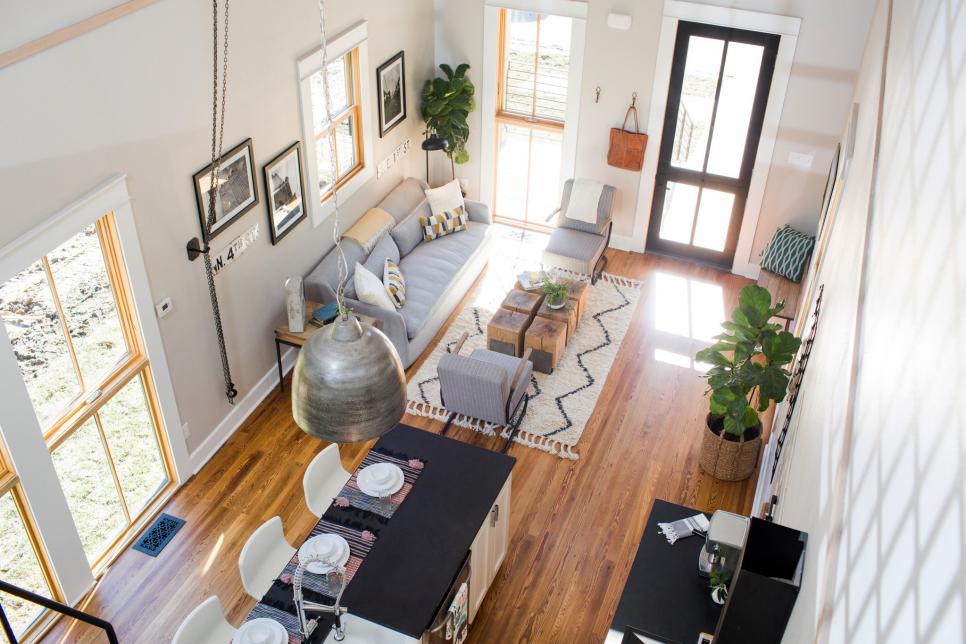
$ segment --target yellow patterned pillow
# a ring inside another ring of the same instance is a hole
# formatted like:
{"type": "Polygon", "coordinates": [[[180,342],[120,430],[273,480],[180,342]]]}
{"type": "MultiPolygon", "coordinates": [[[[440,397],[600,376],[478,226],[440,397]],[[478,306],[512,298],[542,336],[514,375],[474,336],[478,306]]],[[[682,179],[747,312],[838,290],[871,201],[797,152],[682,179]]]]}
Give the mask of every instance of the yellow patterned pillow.
{"type": "Polygon", "coordinates": [[[404,278],[397,264],[388,258],[385,261],[383,281],[384,286],[392,302],[396,309],[400,309],[405,305],[406,299],[406,286],[404,278]]]}
{"type": "Polygon", "coordinates": [[[422,228],[424,241],[430,241],[460,231],[466,230],[467,226],[467,218],[464,206],[459,206],[455,208],[438,214],[434,214],[428,217],[422,216],[419,217],[419,223],[422,228]]]}

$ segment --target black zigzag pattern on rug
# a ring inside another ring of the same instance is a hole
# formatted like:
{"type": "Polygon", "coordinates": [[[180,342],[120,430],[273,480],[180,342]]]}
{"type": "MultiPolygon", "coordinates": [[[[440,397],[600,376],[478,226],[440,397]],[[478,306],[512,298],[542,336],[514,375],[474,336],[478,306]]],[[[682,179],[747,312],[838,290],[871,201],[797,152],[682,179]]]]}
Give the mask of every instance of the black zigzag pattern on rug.
{"type": "Polygon", "coordinates": [[[592,317],[600,327],[604,335],[604,341],[596,346],[577,353],[576,358],[577,365],[584,373],[586,382],[581,386],[555,397],[555,403],[557,408],[564,420],[564,424],[555,430],[540,436],[551,437],[572,427],[573,423],[566,411],[563,402],[566,398],[575,395],[581,391],[592,386],[596,381],[593,375],[583,362],[583,357],[587,355],[598,351],[610,345],[612,341],[609,331],[602,321],[601,317],[625,308],[630,305],[630,301],[619,287],[615,284],[610,284],[623,300],[623,303],[611,308],[595,313],[592,317]]]}

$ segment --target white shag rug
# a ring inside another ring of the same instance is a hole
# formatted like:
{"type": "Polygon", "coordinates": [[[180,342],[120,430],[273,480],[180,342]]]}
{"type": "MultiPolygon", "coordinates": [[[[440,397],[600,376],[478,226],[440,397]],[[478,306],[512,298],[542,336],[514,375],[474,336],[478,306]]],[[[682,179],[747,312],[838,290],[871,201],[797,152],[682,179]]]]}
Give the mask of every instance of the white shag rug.
{"type": "MultiPolygon", "coordinates": [[[[589,290],[586,309],[553,374],[533,373],[529,389],[530,403],[515,442],[570,459],[578,459],[577,446],[586,424],[593,412],[602,388],[628,328],[640,296],[640,282],[605,273],[589,290]]],[[[535,269],[532,258],[539,258],[546,236],[500,226],[497,231],[487,273],[438,344],[408,383],[407,413],[443,420],[450,414],[441,404],[437,368],[440,357],[455,344],[464,331],[470,334],[460,354],[469,355],[474,349],[486,347],[486,325],[522,270],[535,269]]],[[[459,415],[453,423],[490,435],[508,436],[508,429],[459,415]]],[[[584,275],[573,278],[589,281],[584,275]]]]}

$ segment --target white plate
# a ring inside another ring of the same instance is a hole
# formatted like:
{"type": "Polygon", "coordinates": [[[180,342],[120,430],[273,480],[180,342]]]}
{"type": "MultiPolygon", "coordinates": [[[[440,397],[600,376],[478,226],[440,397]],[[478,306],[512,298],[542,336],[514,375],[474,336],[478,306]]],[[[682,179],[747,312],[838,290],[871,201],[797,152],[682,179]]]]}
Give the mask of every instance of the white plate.
{"type": "Polygon", "coordinates": [[[232,644],[285,644],[288,639],[288,633],[282,624],[270,618],[257,618],[243,624],[232,638],[232,644]]]}
{"type": "Polygon", "coordinates": [[[361,491],[370,496],[377,497],[388,497],[399,491],[405,483],[404,475],[400,467],[390,463],[378,463],[362,469],[357,476],[357,483],[361,491]]]}
{"type": "MultiPolygon", "coordinates": [[[[300,560],[315,555],[320,555],[334,562],[339,567],[345,566],[350,556],[350,548],[348,542],[339,535],[327,533],[310,538],[299,548],[298,555],[300,560]]],[[[316,574],[324,574],[330,571],[333,567],[321,562],[312,562],[305,567],[308,572],[316,574]]]]}

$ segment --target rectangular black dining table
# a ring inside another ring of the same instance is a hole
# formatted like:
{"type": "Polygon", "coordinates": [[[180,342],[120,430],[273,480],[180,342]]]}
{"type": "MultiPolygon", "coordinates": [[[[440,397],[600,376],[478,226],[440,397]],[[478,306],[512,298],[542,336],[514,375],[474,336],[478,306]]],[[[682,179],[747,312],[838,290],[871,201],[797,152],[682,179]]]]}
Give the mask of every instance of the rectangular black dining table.
{"type": "MultiPolygon", "coordinates": [[[[425,465],[411,491],[390,519],[358,508],[330,506],[322,518],[369,530],[377,535],[376,541],[344,592],[341,603],[355,616],[419,639],[437,613],[475,538],[515,464],[515,458],[401,424],[376,442],[373,449],[382,449],[410,459],[420,459],[425,465]]],[[[276,583],[262,601],[295,613],[290,591],[283,594],[276,583]]],[[[326,638],[332,623],[331,615],[320,615],[319,626],[309,642],[321,642],[326,638]]]]}

